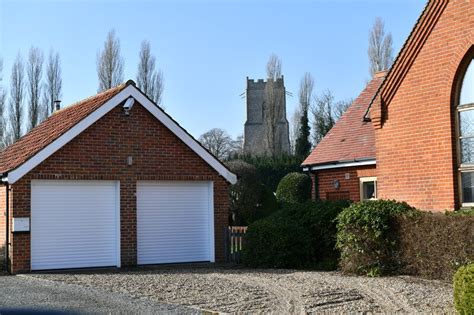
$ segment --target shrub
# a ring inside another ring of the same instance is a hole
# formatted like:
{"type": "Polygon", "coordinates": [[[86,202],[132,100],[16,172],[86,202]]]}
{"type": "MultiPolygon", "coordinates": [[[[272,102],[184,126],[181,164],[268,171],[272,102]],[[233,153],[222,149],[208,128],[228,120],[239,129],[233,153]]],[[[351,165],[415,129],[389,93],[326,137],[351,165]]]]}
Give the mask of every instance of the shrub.
{"type": "Polygon", "coordinates": [[[417,210],[404,203],[388,200],[375,200],[373,201],[364,201],[353,204],[341,212],[337,218],[337,240],[336,247],[341,251],[340,268],[345,272],[375,276],[392,272],[397,269],[398,263],[396,256],[397,244],[396,237],[390,232],[391,220],[397,215],[413,216],[417,214],[417,210]]]}
{"type": "Polygon", "coordinates": [[[257,174],[262,183],[269,188],[271,191],[276,192],[279,183],[283,177],[289,173],[294,172],[301,172],[301,164],[304,158],[298,157],[285,155],[276,157],[258,156],[247,156],[249,155],[240,157],[242,160],[252,165],[256,168],[257,174]]]}
{"type": "Polygon", "coordinates": [[[460,266],[474,261],[474,216],[456,214],[455,216],[451,213],[447,215],[439,213],[422,212],[420,215],[412,218],[400,217],[395,218],[393,226],[393,232],[397,238],[399,247],[398,253],[401,265],[400,273],[409,274],[438,279],[450,280],[455,272],[460,266]]]}
{"type": "Polygon", "coordinates": [[[277,203],[274,194],[260,182],[256,168],[252,165],[240,160],[235,160],[227,163],[227,167],[238,176],[238,182],[230,187],[230,206],[231,218],[229,218],[230,225],[247,225],[258,219],[265,217],[277,210],[277,203]]]}
{"type": "Polygon", "coordinates": [[[454,275],[454,304],[456,309],[459,314],[464,315],[472,314],[474,307],[474,264],[470,264],[460,268],[454,275]]]}
{"type": "Polygon", "coordinates": [[[276,192],[276,196],[279,201],[296,203],[300,202],[304,202],[310,199],[311,195],[312,182],[310,177],[306,174],[293,172],[288,174],[284,177],[282,179],[279,184],[276,192]]]}
{"type": "Polygon", "coordinates": [[[264,219],[255,222],[249,226],[246,236],[243,252],[243,262],[248,265],[254,267],[289,268],[306,268],[333,269],[337,266],[338,252],[334,249],[336,229],[334,219],[341,210],[349,204],[345,202],[309,202],[299,204],[295,203],[285,203],[279,211],[264,219]]]}
{"type": "Polygon", "coordinates": [[[472,208],[468,208],[455,211],[446,211],[445,214],[449,216],[474,216],[474,208],[470,207],[472,208]]]}

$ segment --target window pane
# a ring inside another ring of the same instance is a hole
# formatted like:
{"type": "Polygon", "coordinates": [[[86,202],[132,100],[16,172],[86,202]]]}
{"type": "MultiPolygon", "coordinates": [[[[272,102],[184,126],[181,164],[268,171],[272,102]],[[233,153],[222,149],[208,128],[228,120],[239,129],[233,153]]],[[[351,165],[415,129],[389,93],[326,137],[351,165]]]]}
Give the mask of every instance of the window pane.
{"type": "Polygon", "coordinates": [[[469,65],[464,77],[461,89],[460,101],[460,105],[474,103],[474,63],[471,61],[470,65],[469,65]]]}
{"type": "Polygon", "coordinates": [[[460,114],[460,132],[461,136],[474,136],[474,110],[467,110],[465,111],[461,111],[460,114]]]}
{"type": "Polygon", "coordinates": [[[470,203],[474,202],[474,172],[463,172],[461,174],[463,198],[463,203],[470,203]]]}
{"type": "Polygon", "coordinates": [[[375,182],[371,181],[373,182],[363,182],[363,199],[370,199],[375,198],[375,182]]]}
{"type": "Polygon", "coordinates": [[[461,163],[474,163],[474,138],[469,138],[467,139],[461,139],[461,163]]]}

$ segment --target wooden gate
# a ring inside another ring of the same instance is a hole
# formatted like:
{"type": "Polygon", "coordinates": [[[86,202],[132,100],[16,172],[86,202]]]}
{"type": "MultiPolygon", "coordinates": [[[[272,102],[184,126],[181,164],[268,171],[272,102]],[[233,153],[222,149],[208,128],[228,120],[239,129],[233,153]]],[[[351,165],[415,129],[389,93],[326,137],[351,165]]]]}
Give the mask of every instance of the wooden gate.
{"type": "Polygon", "coordinates": [[[244,237],[247,230],[247,226],[230,226],[225,229],[225,249],[227,262],[236,263],[241,263],[241,255],[244,244],[244,237]]]}

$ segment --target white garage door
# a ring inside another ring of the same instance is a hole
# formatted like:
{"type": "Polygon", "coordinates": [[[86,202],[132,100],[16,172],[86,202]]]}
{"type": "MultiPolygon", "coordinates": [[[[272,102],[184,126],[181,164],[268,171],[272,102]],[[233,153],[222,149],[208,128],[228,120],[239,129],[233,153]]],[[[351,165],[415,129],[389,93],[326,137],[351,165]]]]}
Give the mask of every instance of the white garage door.
{"type": "Polygon", "coordinates": [[[119,182],[105,181],[32,181],[31,188],[31,270],[115,266],[120,266],[119,249],[119,182]]]}
{"type": "Polygon", "coordinates": [[[137,187],[137,255],[138,264],[148,264],[171,263],[214,261],[214,226],[212,182],[138,182],[137,187]]]}

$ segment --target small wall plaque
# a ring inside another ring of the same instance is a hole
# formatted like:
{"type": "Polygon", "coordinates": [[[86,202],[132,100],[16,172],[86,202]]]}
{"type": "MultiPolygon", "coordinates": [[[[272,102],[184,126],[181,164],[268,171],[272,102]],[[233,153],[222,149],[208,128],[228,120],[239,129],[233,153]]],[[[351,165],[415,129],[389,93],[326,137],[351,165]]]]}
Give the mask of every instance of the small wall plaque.
{"type": "Polygon", "coordinates": [[[12,218],[12,231],[13,233],[18,232],[29,232],[30,230],[30,218],[28,217],[16,217],[12,218]]]}

